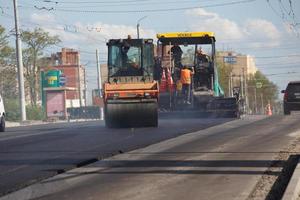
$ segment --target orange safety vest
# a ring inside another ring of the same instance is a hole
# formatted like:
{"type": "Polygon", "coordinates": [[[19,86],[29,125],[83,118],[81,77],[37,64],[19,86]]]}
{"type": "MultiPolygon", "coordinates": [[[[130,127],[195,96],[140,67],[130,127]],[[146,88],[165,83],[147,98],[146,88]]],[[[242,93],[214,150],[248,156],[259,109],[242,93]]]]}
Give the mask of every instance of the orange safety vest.
{"type": "Polygon", "coordinates": [[[180,79],[182,84],[191,84],[191,76],[192,72],[188,69],[183,69],[182,68],[181,73],[180,79]]]}

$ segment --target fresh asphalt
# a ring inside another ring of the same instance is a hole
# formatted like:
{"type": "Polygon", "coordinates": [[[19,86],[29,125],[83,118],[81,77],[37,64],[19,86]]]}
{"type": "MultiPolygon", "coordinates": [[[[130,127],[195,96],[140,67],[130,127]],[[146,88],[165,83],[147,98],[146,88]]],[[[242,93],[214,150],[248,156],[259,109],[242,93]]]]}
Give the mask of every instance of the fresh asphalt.
{"type": "Polygon", "coordinates": [[[7,128],[6,132],[0,134],[0,196],[4,195],[53,176],[57,174],[71,169],[88,161],[97,159],[101,159],[143,147],[188,133],[193,132],[230,121],[233,119],[219,118],[215,119],[205,118],[200,118],[196,119],[190,118],[182,118],[168,119],[164,117],[159,120],[159,128],[115,129],[106,129],[103,121],[50,124],[7,128]]]}
{"type": "MultiPolygon", "coordinates": [[[[292,115],[290,116],[274,116],[263,119],[257,119],[249,118],[223,123],[219,121],[219,125],[210,128],[197,131],[180,129],[185,122],[181,120],[177,121],[172,120],[163,122],[158,129],[141,129],[137,135],[141,134],[141,137],[150,137],[149,134],[161,134],[166,135],[170,132],[192,132],[187,134],[126,153],[121,154],[75,169],[66,172],[6,196],[2,199],[27,199],[34,198],[50,200],[63,199],[92,199],[128,199],[132,200],[145,199],[168,199],[172,200],[191,199],[214,199],[233,200],[248,199],[263,175],[278,177],[286,161],[278,159],[278,154],[283,152],[300,137],[300,115],[292,115]],[[276,167],[268,168],[272,163],[276,163],[276,167]]],[[[129,130],[114,130],[107,134],[115,134],[119,137],[128,132],[119,144],[127,143],[126,137],[131,134],[129,130]]],[[[215,120],[187,121],[192,124],[207,123],[215,120]]],[[[266,188],[258,187],[258,189],[264,190],[266,188]]],[[[255,199],[266,199],[259,197],[255,199]]]]}

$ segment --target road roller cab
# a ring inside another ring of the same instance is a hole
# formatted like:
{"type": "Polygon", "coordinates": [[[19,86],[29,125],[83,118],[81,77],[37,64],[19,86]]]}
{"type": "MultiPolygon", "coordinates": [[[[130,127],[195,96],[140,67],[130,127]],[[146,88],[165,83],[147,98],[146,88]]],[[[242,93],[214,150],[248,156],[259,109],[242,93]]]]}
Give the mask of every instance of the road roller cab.
{"type": "Polygon", "coordinates": [[[157,103],[158,105],[158,83],[154,79],[154,47],[152,39],[132,39],[112,39],[107,43],[108,49],[108,79],[103,88],[104,93],[105,113],[105,122],[107,127],[134,127],[157,126],[158,122],[157,103]]]}

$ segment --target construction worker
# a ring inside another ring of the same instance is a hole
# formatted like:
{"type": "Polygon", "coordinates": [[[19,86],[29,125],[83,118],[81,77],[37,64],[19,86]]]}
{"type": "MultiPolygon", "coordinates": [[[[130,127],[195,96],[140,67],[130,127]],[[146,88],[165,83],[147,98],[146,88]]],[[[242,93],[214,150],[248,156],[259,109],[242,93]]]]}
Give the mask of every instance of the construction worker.
{"type": "Polygon", "coordinates": [[[203,48],[201,48],[197,50],[197,60],[198,64],[203,63],[208,63],[209,62],[209,58],[207,54],[205,54],[203,50],[201,49],[203,48]]]}
{"type": "Polygon", "coordinates": [[[120,69],[113,75],[118,76],[124,76],[128,74],[134,75],[136,76],[140,76],[142,73],[139,63],[138,57],[133,57],[129,58],[128,56],[128,52],[130,51],[135,52],[137,48],[133,46],[132,48],[129,43],[125,41],[121,47],[120,46],[120,51],[118,55],[117,54],[118,58],[116,60],[120,61],[115,65],[120,69]]]}
{"type": "Polygon", "coordinates": [[[197,76],[195,76],[195,81],[196,87],[202,87],[208,89],[207,87],[210,85],[210,79],[211,79],[209,66],[209,56],[203,51],[201,47],[198,49],[196,53],[197,63],[197,76]]]}
{"type": "Polygon", "coordinates": [[[189,104],[191,104],[190,99],[191,82],[192,76],[194,73],[194,68],[189,69],[187,66],[184,66],[181,72],[180,80],[182,84],[182,92],[184,99],[184,103],[189,104]]]}
{"type": "Polygon", "coordinates": [[[174,63],[175,67],[180,68],[181,68],[181,59],[183,52],[179,45],[176,43],[174,43],[173,47],[171,49],[172,54],[174,61],[174,63]]]}

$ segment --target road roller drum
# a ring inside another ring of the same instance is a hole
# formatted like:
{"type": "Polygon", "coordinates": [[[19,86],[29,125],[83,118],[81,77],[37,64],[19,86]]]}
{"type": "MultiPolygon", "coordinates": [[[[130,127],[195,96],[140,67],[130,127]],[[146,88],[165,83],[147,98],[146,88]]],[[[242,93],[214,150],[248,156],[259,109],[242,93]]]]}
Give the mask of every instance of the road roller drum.
{"type": "Polygon", "coordinates": [[[157,113],[158,105],[156,98],[155,100],[149,100],[123,101],[125,100],[117,101],[109,101],[105,106],[105,118],[106,126],[110,128],[133,127],[157,127],[158,123],[158,111],[157,113]]]}

